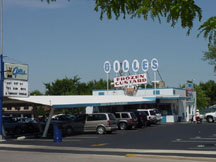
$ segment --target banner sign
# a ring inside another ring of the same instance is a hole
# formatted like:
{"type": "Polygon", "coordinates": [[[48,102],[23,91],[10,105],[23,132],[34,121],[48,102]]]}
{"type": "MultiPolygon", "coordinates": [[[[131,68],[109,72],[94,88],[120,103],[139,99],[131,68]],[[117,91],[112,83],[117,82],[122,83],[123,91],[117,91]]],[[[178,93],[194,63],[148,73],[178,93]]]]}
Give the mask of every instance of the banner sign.
{"type": "Polygon", "coordinates": [[[139,74],[135,75],[125,76],[115,77],[114,80],[114,87],[121,87],[133,85],[147,84],[147,77],[146,73],[142,74],[139,74]]]}
{"type": "Polygon", "coordinates": [[[186,93],[187,101],[194,101],[194,94],[193,96],[194,88],[194,84],[192,83],[186,83],[186,87],[185,85],[186,89],[186,93]]]}
{"type": "Polygon", "coordinates": [[[28,79],[28,65],[19,64],[5,63],[4,64],[4,78],[7,79],[20,80],[27,81],[28,79]]]}
{"type": "Polygon", "coordinates": [[[26,81],[10,80],[4,80],[4,87],[3,92],[4,96],[11,97],[28,97],[28,82],[26,81]]]}

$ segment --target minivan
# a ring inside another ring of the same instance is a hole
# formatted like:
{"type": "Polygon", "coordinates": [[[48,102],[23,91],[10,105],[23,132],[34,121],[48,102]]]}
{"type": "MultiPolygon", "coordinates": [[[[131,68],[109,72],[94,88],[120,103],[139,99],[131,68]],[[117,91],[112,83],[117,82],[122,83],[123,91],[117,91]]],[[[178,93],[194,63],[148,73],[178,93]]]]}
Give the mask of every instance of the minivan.
{"type": "Polygon", "coordinates": [[[79,115],[75,118],[74,122],[80,122],[84,123],[80,125],[79,128],[73,128],[75,129],[79,129],[81,128],[83,132],[96,132],[98,134],[112,133],[113,131],[117,130],[117,121],[115,116],[111,113],[95,113],[91,114],[87,114],[79,115]]]}

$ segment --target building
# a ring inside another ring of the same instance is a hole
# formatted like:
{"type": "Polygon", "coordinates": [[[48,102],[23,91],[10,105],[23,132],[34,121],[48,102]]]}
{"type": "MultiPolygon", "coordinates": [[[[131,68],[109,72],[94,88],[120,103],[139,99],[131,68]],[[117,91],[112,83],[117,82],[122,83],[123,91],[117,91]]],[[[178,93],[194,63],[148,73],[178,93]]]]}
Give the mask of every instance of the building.
{"type": "Polygon", "coordinates": [[[196,107],[196,92],[192,92],[189,97],[186,89],[176,88],[165,88],[151,89],[153,88],[147,89],[139,89],[137,90],[133,88],[126,88],[128,89],[120,90],[94,90],[93,92],[93,96],[127,96],[142,97],[146,99],[150,99],[152,101],[145,102],[141,102],[138,104],[132,104],[118,105],[94,107],[88,107],[87,113],[88,112],[93,112],[104,111],[108,112],[121,111],[130,111],[142,108],[146,109],[149,108],[157,108],[161,113],[163,117],[162,122],[171,122],[184,121],[188,121],[192,118],[195,113],[196,107]]]}

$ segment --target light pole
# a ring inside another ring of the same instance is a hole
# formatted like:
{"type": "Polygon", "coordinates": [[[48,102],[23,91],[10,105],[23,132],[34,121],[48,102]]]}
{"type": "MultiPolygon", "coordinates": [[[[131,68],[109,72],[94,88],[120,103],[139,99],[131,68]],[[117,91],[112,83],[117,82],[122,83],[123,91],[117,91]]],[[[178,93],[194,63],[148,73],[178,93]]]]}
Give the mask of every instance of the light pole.
{"type": "Polygon", "coordinates": [[[4,139],[3,138],[2,125],[2,115],[3,99],[3,87],[4,71],[3,56],[3,0],[0,0],[0,7],[1,13],[0,20],[1,26],[0,24],[1,31],[0,29],[1,35],[1,42],[0,57],[0,69],[1,67],[0,74],[1,74],[0,77],[1,77],[0,80],[0,140],[4,139]]]}

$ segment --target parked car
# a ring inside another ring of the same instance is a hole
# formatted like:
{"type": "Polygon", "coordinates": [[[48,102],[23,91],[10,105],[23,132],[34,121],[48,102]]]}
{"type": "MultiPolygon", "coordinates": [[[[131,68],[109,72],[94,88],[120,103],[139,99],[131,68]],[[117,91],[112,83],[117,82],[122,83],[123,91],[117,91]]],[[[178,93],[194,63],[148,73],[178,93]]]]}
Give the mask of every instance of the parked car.
{"type": "Polygon", "coordinates": [[[160,123],[162,119],[162,116],[158,109],[154,108],[152,109],[155,111],[157,123],[160,123]]]}
{"type": "Polygon", "coordinates": [[[136,115],[132,112],[116,112],[114,113],[118,121],[118,128],[121,130],[129,129],[133,128],[133,129],[137,127],[138,123],[138,121],[136,115]]]}
{"type": "Polygon", "coordinates": [[[148,117],[149,118],[147,118],[150,124],[156,124],[157,123],[156,114],[154,109],[137,109],[137,111],[142,111],[146,113],[148,117]]]}
{"type": "Polygon", "coordinates": [[[81,131],[86,132],[95,132],[99,134],[111,133],[119,128],[117,126],[117,121],[115,116],[111,113],[92,113],[94,114],[90,114],[78,115],[74,121],[77,122],[83,122],[83,126],[82,124],[80,125],[81,131]]]}
{"type": "Polygon", "coordinates": [[[210,112],[205,114],[204,117],[207,121],[207,122],[212,123],[216,120],[216,111],[214,112],[210,112]]]}
{"type": "Polygon", "coordinates": [[[6,135],[18,136],[21,135],[28,135],[26,134],[30,135],[30,134],[34,135],[34,133],[39,133],[39,130],[35,122],[32,122],[32,120],[29,120],[26,117],[25,119],[21,118],[15,118],[7,116],[4,116],[2,117],[3,121],[3,125],[6,135]],[[26,121],[24,120],[27,120],[29,121],[28,122],[26,121]]]}
{"type": "Polygon", "coordinates": [[[145,112],[141,111],[134,111],[135,114],[137,118],[138,122],[138,127],[140,127],[140,128],[144,126],[146,127],[148,125],[147,114],[145,112]]]}

